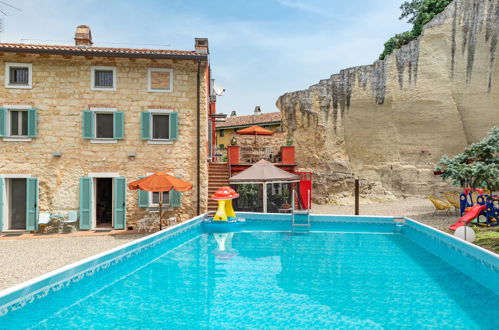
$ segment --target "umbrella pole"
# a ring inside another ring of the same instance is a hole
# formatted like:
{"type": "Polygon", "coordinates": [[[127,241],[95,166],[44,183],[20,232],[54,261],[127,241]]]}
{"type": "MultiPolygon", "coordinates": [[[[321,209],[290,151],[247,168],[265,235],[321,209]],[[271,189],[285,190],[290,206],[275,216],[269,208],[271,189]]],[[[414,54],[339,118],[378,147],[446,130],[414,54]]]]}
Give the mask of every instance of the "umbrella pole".
{"type": "Polygon", "coordinates": [[[159,192],[159,227],[161,231],[162,229],[162,198],[163,192],[159,192]]]}

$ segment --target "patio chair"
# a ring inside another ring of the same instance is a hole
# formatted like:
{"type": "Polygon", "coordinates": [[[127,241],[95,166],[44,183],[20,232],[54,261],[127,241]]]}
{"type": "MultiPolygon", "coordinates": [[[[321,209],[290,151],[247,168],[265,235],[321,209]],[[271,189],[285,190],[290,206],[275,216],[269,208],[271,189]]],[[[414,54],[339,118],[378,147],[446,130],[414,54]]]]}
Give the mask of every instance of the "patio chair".
{"type": "Polygon", "coordinates": [[[460,195],[459,193],[451,192],[444,192],[443,194],[447,201],[454,207],[456,215],[459,212],[460,208],[460,195]]]}
{"type": "Polygon", "coordinates": [[[428,199],[431,201],[435,208],[434,215],[437,214],[438,211],[446,211],[447,215],[449,213],[449,209],[453,206],[446,201],[441,199],[434,196],[428,196],[428,199]]]}
{"type": "Polygon", "coordinates": [[[39,227],[38,230],[40,233],[42,228],[46,228],[49,224],[51,222],[50,213],[39,213],[38,219],[38,223],[39,227]],[[41,225],[43,226],[40,226],[41,225]]]}
{"type": "Polygon", "coordinates": [[[70,211],[69,213],[68,211],[67,217],[61,221],[61,222],[63,226],[63,232],[65,232],[67,227],[69,227],[71,228],[70,232],[72,232],[76,231],[76,224],[78,220],[78,211],[70,211]]]}

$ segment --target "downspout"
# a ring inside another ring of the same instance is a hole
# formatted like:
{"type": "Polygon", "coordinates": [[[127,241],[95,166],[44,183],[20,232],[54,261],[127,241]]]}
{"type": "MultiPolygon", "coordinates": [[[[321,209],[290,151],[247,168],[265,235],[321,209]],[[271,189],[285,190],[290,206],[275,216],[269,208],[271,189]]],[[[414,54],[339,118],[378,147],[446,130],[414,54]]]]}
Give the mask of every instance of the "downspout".
{"type": "Polygon", "coordinates": [[[200,71],[201,61],[198,59],[197,64],[197,185],[196,183],[197,189],[197,215],[201,214],[200,213],[200,157],[201,159],[200,150],[200,123],[201,119],[200,106],[200,71]]]}

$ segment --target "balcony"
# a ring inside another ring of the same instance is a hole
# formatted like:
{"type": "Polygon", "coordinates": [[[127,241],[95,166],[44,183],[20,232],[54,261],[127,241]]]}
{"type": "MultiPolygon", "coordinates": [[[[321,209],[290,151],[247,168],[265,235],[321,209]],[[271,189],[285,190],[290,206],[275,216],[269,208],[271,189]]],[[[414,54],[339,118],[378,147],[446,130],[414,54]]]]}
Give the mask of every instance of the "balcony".
{"type": "Polygon", "coordinates": [[[246,167],[250,166],[260,160],[263,159],[267,160],[277,166],[282,167],[295,167],[295,146],[283,146],[279,147],[271,146],[265,146],[261,147],[257,146],[227,146],[227,156],[228,164],[232,167],[237,166],[246,167]]]}

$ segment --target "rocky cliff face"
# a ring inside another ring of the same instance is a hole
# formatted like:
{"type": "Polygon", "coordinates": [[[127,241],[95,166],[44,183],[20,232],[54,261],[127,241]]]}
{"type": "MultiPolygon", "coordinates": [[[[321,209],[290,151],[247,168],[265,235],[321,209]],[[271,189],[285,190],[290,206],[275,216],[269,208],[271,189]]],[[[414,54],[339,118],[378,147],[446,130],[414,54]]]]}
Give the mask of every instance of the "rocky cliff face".
{"type": "Polygon", "coordinates": [[[314,171],[314,195],[317,202],[334,202],[351,194],[352,179],[357,176],[362,179],[364,192],[372,197],[384,199],[402,195],[423,195],[447,188],[440,178],[433,175],[433,167],[443,154],[453,155],[462,151],[465,146],[484,137],[491,127],[499,124],[499,65],[496,60],[499,31],[499,0],[456,0],[426,25],[421,36],[384,59],[369,65],[346,69],[304,90],[283,94],[277,101],[278,108],[282,111],[285,130],[294,141],[297,148],[297,161],[300,166],[314,171]]]}

